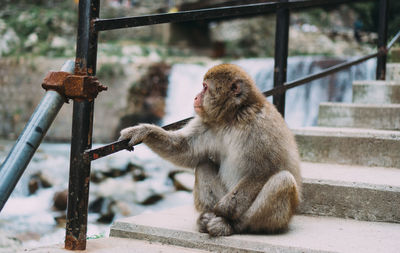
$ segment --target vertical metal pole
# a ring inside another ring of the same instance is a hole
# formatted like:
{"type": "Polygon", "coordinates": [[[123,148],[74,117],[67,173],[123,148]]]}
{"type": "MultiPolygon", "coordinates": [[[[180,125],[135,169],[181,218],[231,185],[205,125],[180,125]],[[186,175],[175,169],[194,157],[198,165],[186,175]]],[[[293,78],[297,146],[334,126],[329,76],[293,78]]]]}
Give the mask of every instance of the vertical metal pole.
{"type": "MultiPolygon", "coordinates": [[[[91,148],[92,142],[93,115],[94,107],[94,100],[74,100],[70,162],[69,186],[67,216],[65,248],[71,250],[84,250],[86,247],[88,200],[90,176],[90,161],[85,160],[83,156],[84,151],[91,148]]],[[[79,18],[75,67],[75,74],[90,75],[95,75],[96,70],[97,50],[97,34],[92,28],[92,20],[98,17],[100,5],[98,0],[79,0],[79,18]]]]}
{"type": "MultiPolygon", "coordinates": [[[[286,82],[287,72],[288,43],[290,13],[288,8],[283,7],[279,7],[276,14],[276,28],[275,43],[275,47],[274,78],[274,87],[281,86],[286,82]]],[[[273,96],[273,103],[284,118],[285,106],[285,93],[273,96]]],[[[280,2],[289,2],[287,0],[280,2]]]]}
{"type": "MultiPolygon", "coordinates": [[[[388,16],[388,0],[380,0],[379,3],[379,14],[378,35],[378,50],[381,50],[381,52],[386,52],[387,38],[388,16]]],[[[379,80],[385,80],[387,55],[385,54],[380,54],[382,55],[378,55],[377,60],[376,79],[379,80]]]]}

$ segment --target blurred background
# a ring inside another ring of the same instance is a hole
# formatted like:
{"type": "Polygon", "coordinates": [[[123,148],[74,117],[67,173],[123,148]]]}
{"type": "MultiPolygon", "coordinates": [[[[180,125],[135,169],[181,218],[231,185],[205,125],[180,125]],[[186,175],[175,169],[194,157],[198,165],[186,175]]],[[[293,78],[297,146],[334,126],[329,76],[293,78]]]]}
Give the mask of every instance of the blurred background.
{"type": "MultiPolygon", "coordinates": [[[[142,122],[164,125],[193,115],[192,101],[196,93],[201,89],[202,77],[210,66],[225,62],[238,64],[248,71],[262,91],[272,88],[275,24],[275,15],[265,15],[242,19],[232,19],[224,21],[202,21],[174,24],[166,24],[102,32],[99,37],[97,76],[101,83],[108,86],[108,91],[100,93],[96,101],[93,139],[96,146],[117,140],[120,129],[142,122]]],[[[75,57],[78,1],[40,0],[33,1],[13,0],[0,0],[0,163],[4,159],[44,94],[41,84],[47,72],[59,70],[65,61],[75,57]]],[[[41,245],[63,242],[65,231],[65,216],[72,117],[72,103],[64,105],[8,202],[0,215],[0,252],[41,245]]],[[[91,179],[88,236],[92,238],[107,236],[110,224],[117,218],[155,211],[174,206],[192,203],[193,171],[176,167],[160,159],[143,146],[139,146],[133,153],[124,151],[93,162],[91,179]]],[[[291,13],[289,39],[288,80],[293,80],[355,57],[376,51],[378,1],[363,2],[291,13]]],[[[318,103],[325,101],[351,101],[351,84],[353,80],[375,79],[375,58],[349,69],[289,91],[286,96],[286,121],[291,128],[315,125],[318,113],[318,103]]],[[[101,0],[100,18],[133,16],[260,2],[256,0],[101,0]]],[[[400,26],[400,1],[390,1],[388,35],[390,40],[400,26]]],[[[400,48],[394,48],[388,58],[392,62],[400,62],[400,48]]]]}

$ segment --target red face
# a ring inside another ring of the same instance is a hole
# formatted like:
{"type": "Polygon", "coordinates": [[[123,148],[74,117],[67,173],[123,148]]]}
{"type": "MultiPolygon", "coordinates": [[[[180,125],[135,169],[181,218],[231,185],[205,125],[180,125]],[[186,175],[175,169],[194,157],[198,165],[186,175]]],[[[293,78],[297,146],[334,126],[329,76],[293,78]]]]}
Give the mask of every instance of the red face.
{"type": "Polygon", "coordinates": [[[208,90],[208,86],[207,83],[203,82],[203,89],[194,99],[194,108],[196,113],[200,115],[203,111],[203,100],[205,92],[208,90]]]}

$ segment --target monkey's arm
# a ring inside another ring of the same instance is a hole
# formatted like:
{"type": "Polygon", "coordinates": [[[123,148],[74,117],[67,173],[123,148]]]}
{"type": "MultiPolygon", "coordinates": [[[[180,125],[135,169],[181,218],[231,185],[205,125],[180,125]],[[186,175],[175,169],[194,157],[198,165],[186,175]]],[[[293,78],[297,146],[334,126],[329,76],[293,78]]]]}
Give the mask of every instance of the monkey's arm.
{"type": "Polygon", "coordinates": [[[155,152],[162,157],[174,163],[179,166],[193,168],[198,165],[201,158],[199,154],[194,152],[194,147],[196,143],[197,136],[194,130],[192,130],[193,126],[190,125],[178,131],[167,131],[157,126],[149,124],[140,124],[140,125],[123,129],[121,132],[120,140],[125,139],[130,139],[129,145],[133,146],[134,145],[142,142],[152,149],[155,152]]]}
{"type": "Polygon", "coordinates": [[[216,215],[224,217],[230,219],[235,220],[239,218],[246,212],[253,202],[264,185],[265,181],[257,179],[256,178],[247,176],[241,179],[238,184],[219,201],[215,206],[213,211],[216,215]]]}

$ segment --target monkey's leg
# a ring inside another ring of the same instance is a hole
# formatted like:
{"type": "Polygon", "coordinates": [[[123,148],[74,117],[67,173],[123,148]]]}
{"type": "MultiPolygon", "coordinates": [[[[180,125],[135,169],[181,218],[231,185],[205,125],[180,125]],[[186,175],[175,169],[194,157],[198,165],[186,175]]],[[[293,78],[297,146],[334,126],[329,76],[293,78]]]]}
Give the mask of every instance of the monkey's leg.
{"type": "Polygon", "coordinates": [[[195,172],[195,179],[194,196],[195,206],[197,210],[201,212],[197,222],[200,232],[208,232],[207,225],[211,219],[215,218],[217,216],[211,211],[215,205],[222,197],[226,192],[226,188],[222,185],[218,175],[218,166],[210,162],[202,164],[196,167],[195,172]]]}
{"type": "Polygon", "coordinates": [[[234,222],[234,228],[235,232],[279,232],[287,229],[288,224],[298,205],[299,201],[299,194],[296,182],[292,174],[287,171],[281,171],[270,178],[261,190],[251,206],[238,221],[234,222]]]}

